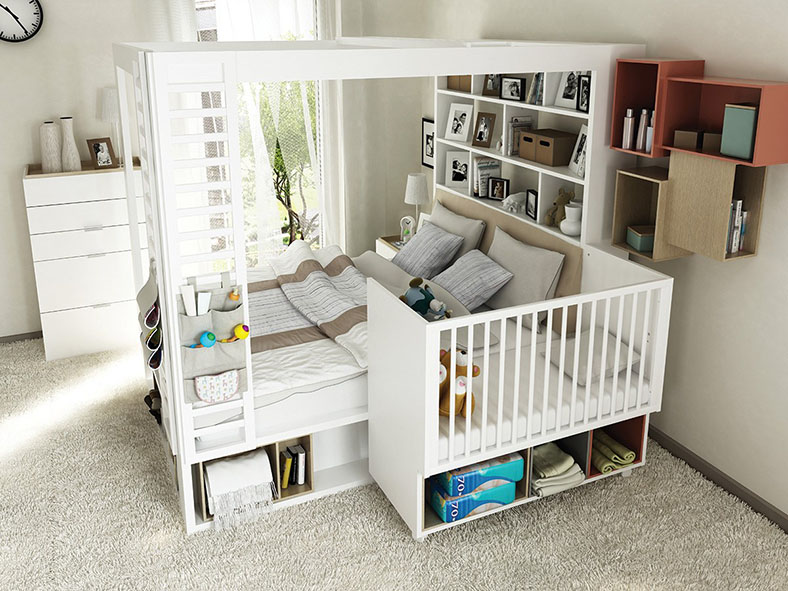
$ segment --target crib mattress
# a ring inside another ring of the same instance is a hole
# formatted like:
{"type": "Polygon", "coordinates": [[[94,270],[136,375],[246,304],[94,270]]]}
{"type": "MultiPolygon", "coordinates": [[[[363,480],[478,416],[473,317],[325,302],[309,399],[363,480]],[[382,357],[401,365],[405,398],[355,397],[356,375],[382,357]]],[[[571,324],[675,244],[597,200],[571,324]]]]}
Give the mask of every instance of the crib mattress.
{"type": "MultiPolygon", "coordinates": [[[[521,354],[521,368],[517,425],[517,438],[524,438],[529,431],[532,436],[542,432],[544,399],[545,360],[537,350],[535,371],[532,420],[529,427],[527,420],[529,401],[531,348],[523,347],[521,354]]],[[[560,415],[560,426],[569,426],[570,420],[572,393],[572,380],[550,363],[547,408],[545,417],[547,431],[554,429],[560,415]],[[561,407],[558,413],[558,389],[559,379],[563,384],[561,407]]],[[[482,368],[481,375],[473,380],[473,390],[476,400],[476,407],[472,415],[470,433],[466,434],[466,419],[460,415],[455,418],[455,429],[454,444],[455,454],[464,454],[466,442],[466,435],[470,437],[471,451],[481,449],[482,405],[482,394],[486,369],[480,359],[474,358],[474,363],[482,368]]],[[[615,393],[613,393],[613,376],[606,377],[601,398],[603,419],[609,414],[614,403],[616,413],[626,409],[636,406],[639,376],[634,367],[631,374],[629,391],[625,394],[626,370],[619,373],[615,393]]],[[[499,403],[499,354],[491,354],[488,365],[489,373],[486,447],[494,446],[498,437],[497,422],[499,403]]],[[[516,350],[508,350],[505,361],[506,369],[503,392],[503,415],[501,423],[501,438],[504,443],[511,441],[512,436],[514,397],[514,368],[516,350]]],[[[448,459],[449,431],[449,418],[441,417],[439,423],[439,440],[438,459],[448,459]]],[[[589,421],[596,420],[599,408],[600,398],[599,379],[592,382],[589,393],[589,421]]],[[[575,400],[575,423],[582,422],[585,415],[586,388],[578,385],[575,400]]],[[[644,378],[640,403],[648,402],[650,394],[649,381],[644,378]]]]}

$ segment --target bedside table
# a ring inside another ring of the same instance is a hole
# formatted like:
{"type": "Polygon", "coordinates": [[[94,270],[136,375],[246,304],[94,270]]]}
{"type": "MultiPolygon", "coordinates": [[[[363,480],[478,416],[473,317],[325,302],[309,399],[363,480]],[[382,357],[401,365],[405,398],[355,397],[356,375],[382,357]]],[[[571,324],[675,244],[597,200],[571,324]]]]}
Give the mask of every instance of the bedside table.
{"type": "Polygon", "coordinates": [[[376,240],[376,245],[375,252],[388,260],[390,260],[398,253],[400,248],[394,244],[399,241],[400,237],[398,234],[393,236],[389,236],[381,237],[376,240]]]}

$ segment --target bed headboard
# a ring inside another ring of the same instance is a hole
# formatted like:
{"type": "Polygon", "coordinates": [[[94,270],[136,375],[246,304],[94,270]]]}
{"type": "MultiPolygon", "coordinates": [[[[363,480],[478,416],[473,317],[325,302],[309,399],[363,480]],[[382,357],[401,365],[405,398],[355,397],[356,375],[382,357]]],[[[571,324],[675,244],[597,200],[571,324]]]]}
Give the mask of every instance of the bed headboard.
{"type": "Polygon", "coordinates": [[[483,252],[487,252],[493,240],[496,226],[500,226],[503,230],[515,238],[531,245],[562,253],[566,256],[556,291],[556,297],[560,297],[579,294],[581,289],[583,249],[579,247],[501,212],[493,210],[479,203],[436,189],[436,197],[441,204],[457,214],[485,221],[486,225],[480,248],[483,252]]]}

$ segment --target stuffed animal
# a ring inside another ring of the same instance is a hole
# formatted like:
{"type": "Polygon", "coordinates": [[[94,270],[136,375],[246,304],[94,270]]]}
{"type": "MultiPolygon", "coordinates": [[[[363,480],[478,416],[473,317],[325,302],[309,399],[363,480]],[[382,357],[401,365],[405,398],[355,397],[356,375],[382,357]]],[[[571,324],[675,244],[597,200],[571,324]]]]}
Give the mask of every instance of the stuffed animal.
{"type": "Polygon", "coordinates": [[[526,205],[527,193],[523,192],[519,192],[517,193],[511,194],[503,200],[502,204],[503,210],[515,213],[524,213],[526,210],[526,205]]]}
{"type": "MultiPolygon", "coordinates": [[[[471,390],[471,378],[480,376],[480,369],[478,365],[473,365],[470,379],[468,375],[468,354],[466,350],[457,348],[455,358],[455,416],[460,414],[464,417],[468,415],[467,395],[470,394],[471,406],[470,411],[471,415],[475,407],[475,399],[471,390]]],[[[440,386],[439,413],[444,416],[449,416],[451,405],[451,394],[450,381],[451,371],[450,367],[451,361],[451,351],[440,349],[440,386]]]]}
{"type": "Polygon", "coordinates": [[[435,299],[434,293],[426,283],[422,286],[423,278],[417,277],[410,281],[408,290],[399,298],[415,311],[430,321],[451,317],[451,311],[446,309],[445,304],[439,300],[435,299]]]}
{"type": "Polygon", "coordinates": [[[565,207],[575,196],[574,191],[566,191],[562,188],[559,188],[559,193],[553,205],[547,212],[545,219],[545,224],[549,226],[558,226],[565,218],[565,207]]]}

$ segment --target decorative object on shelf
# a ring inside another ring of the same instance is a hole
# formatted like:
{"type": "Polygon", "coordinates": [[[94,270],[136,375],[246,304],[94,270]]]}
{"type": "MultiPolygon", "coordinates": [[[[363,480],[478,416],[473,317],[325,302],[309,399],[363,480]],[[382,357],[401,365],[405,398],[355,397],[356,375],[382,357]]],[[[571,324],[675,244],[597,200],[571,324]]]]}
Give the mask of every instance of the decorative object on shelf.
{"type": "Polygon", "coordinates": [[[41,28],[43,21],[43,9],[39,0],[6,0],[1,6],[3,10],[0,15],[0,40],[14,43],[28,40],[35,36],[41,28]]]}
{"type": "Polygon", "coordinates": [[[446,164],[445,185],[451,188],[460,189],[467,193],[469,189],[468,178],[470,160],[468,152],[462,151],[451,151],[446,153],[446,164]]]}
{"type": "Polygon", "coordinates": [[[636,137],[635,150],[641,152],[645,152],[646,140],[646,130],[649,125],[649,110],[645,108],[641,110],[638,126],[638,129],[636,137]]]}
{"type": "Polygon", "coordinates": [[[581,128],[570,160],[568,166],[571,171],[579,177],[583,178],[585,173],[585,167],[588,131],[587,125],[584,124],[581,128]]]}
{"type": "Polygon", "coordinates": [[[521,134],[525,131],[530,131],[533,127],[533,117],[530,115],[513,116],[508,124],[508,141],[505,155],[510,156],[519,154],[519,149],[521,134]]]}
{"type": "Polygon", "coordinates": [[[62,171],[67,172],[82,171],[82,166],[73,131],[73,117],[60,117],[60,125],[62,133],[62,151],[61,155],[62,165],[62,171]]]}
{"type": "Polygon", "coordinates": [[[492,96],[497,97],[500,95],[501,79],[501,74],[489,74],[485,76],[482,91],[483,96],[492,96]]]}
{"type": "Polygon", "coordinates": [[[450,107],[445,135],[445,139],[463,142],[467,142],[472,124],[473,105],[461,103],[452,103],[450,107]]]}
{"type": "Polygon", "coordinates": [[[525,100],[527,81],[527,79],[518,77],[502,76],[500,90],[500,98],[506,100],[519,101],[521,102],[525,100]]]}
{"type": "Polygon", "coordinates": [[[571,203],[565,205],[564,209],[566,218],[560,223],[560,228],[563,233],[570,236],[579,236],[581,232],[582,205],[580,204],[569,202],[571,203]]]}
{"type": "Polygon", "coordinates": [[[591,75],[579,75],[576,109],[581,112],[585,113],[589,113],[590,105],[591,81],[591,75]]]}
{"type": "Polygon", "coordinates": [[[472,79],[471,75],[456,75],[456,76],[447,76],[447,89],[452,90],[471,93],[472,89],[472,79]]]}
{"type": "Polygon", "coordinates": [[[655,231],[656,227],[653,225],[639,225],[635,226],[628,226],[626,241],[628,245],[638,252],[652,252],[654,248],[655,231]]]}
{"type": "Polygon", "coordinates": [[[688,150],[695,151],[699,150],[702,144],[703,132],[694,130],[675,130],[674,132],[673,147],[688,150]]]}
{"type": "Polygon", "coordinates": [[[492,113],[485,113],[481,112],[477,114],[472,144],[473,146],[489,148],[492,140],[493,131],[495,126],[496,114],[492,113]]]}
{"type": "Polygon", "coordinates": [[[527,192],[525,212],[526,214],[535,221],[537,221],[538,213],[538,192],[532,189],[528,189],[527,192]]]}
{"type": "Polygon", "coordinates": [[[109,168],[117,168],[119,165],[109,137],[99,138],[86,140],[94,168],[98,169],[109,168]]]}
{"type": "Polygon", "coordinates": [[[510,180],[508,179],[496,177],[491,177],[488,181],[489,184],[488,189],[488,198],[491,199],[503,201],[508,196],[509,192],[510,180]]]}
{"type": "Polygon", "coordinates": [[[517,151],[517,155],[522,159],[536,161],[536,149],[538,138],[538,132],[528,129],[524,129],[519,132],[519,139],[517,151]]]}
{"type": "Polygon", "coordinates": [[[745,160],[752,160],[754,148],[755,136],[757,126],[758,112],[757,106],[752,104],[725,104],[720,153],[724,155],[745,160]]]}
{"type": "Polygon", "coordinates": [[[646,137],[645,152],[649,154],[651,153],[653,148],[654,126],[654,112],[652,111],[648,126],[646,130],[646,137]]]}
{"type": "Polygon", "coordinates": [[[574,133],[553,129],[539,129],[520,137],[533,138],[533,147],[521,144],[521,152],[520,157],[531,159],[548,166],[565,166],[570,163],[577,137],[574,133]],[[533,151],[533,159],[529,157],[533,151]]]}
{"type": "Polygon", "coordinates": [[[510,195],[505,198],[502,203],[503,210],[513,213],[527,213],[527,194],[524,192],[518,192],[510,195]]]}
{"type": "MultiPolygon", "coordinates": [[[[99,120],[109,123],[111,126],[111,138],[115,145],[121,146],[119,126],[119,100],[117,88],[113,87],[107,87],[102,89],[98,113],[99,120]]],[[[122,157],[117,158],[118,165],[122,165],[122,157]]]]}
{"type": "Polygon", "coordinates": [[[540,105],[543,103],[544,89],[544,72],[535,73],[527,94],[526,103],[534,105],[540,105]]]}
{"type": "Polygon", "coordinates": [[[558,107],[562,107],[575,110],[577,107],[577,97],[579,85],[579,77],[584,73],[579,71],[572,71],[568,72],[562,72],[554,105],[558,107]]]}
{"type": "Polygon", "coordinates": [[[426,175],[423,173],[410,173],[407,178],[405,197],[404,202],[409,205],[416,205],[417,219],[420,213],[419,206],[428,204],[430,200],[428,193],[426,175]]]}
{"type": "Polygon", "coordinates": [[[721,149],[722,133],[704,132],[702,140],[702,152],[708,154],[721,154],[721,149]]]}
{"type": "Polygon", "coordinates": [[[563,188],[559,188],[559,193],[551,208],[549,208],[545,216],[545,225],[552,226],[558,226],[565,218],[565,208],[574,198],[574,191],[567,191],[563,188]]]}
{"type": "Polygon", "coordinates": [[[400,221],[400,241],[403,245],[409,241],[412,237],[416,229],[416,220],[411,216],[404,216],[400,221]]]}
{"type": "Polygon", "coordinates": [[[435,162],[435,123],[433,120],[426,118],[422,118],[421,151],[421,161],[423,166],[433,169],[435,162]]]}
{"type": "Polygon", "coordinates": [[[488,195],[488,180],[492,177],[499,177],[501,173],[501,162],[497,159],[480,156],[474,156],[473,161],[473,194],[475,197],[486,198],[488,195]]]}
{"type": "Polygon", "coordinates": [[[436,299],[430,287],[425,283],[421,277],[415,277],[409,283],[409,289],[399,298],[412,309],[429,321],[438,320],[451,317],[451,311],[446,309],[445,304],[441,301],[436,299]]]}
{"type": "Polygon", "coordinates": [[[43,173],[56,173],[62,171],[62,156],[61,131],[58,125],[52,121],[45,121],[40,127],[39,131],[41,155],[41,165],[43,173]]]}
{"type": "Polygon", "coordinates": [[[628,108],[625,115],[623,124],[622,149],[627,150],[632,150],[634,143],[634,136],[635,124],[634,109],[628,108]]]}

